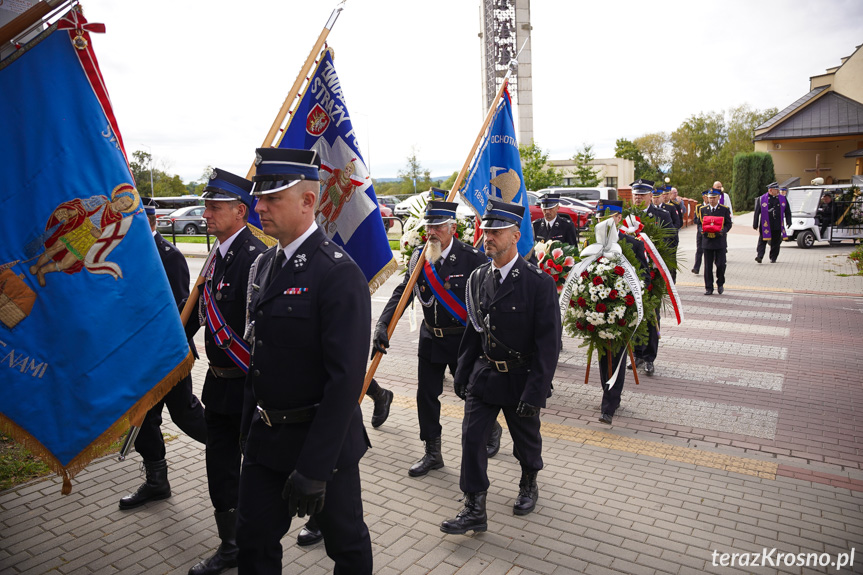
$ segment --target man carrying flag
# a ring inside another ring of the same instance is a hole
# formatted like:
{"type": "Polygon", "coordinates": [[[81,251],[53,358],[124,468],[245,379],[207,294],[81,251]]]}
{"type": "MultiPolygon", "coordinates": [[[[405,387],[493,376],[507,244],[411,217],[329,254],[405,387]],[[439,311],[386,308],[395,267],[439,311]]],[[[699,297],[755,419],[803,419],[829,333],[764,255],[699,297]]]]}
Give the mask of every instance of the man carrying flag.
{"type": "Polygon", "coordinates": [[[186,331],[190,338],[203,325],[205,329],[206,354],[209,364],[202,395],[207,426],[206,461],[209,494],[214,507],[217,530],[221,543],[215,554],[193,566],[188,575],[215,575],[237,565],[236,524],[241,456],[241,427],[244,385],[249,362],[249,348],[243,340],[246,316],[246,292],[251,264],[267,248],[246,225],[252,203],[252,182],[224,170],[214,168],[203,194],[208,229],[218,240],[215,255],[205,275],[206,279],[198,305],[198,314],[187,323],[186,331]]]}
{"type": "MultiPolygon", "coordinates": [[[[408,299],[417,298],[423,307],[424,320],[420,329],[418,353],[418,382],[416,398],[421,440],[425,445],[425,455],[408,470],[410,476],[419,477],[444,466],[441,451],[440,396],[443,390],[443,379],[447,366],[455,373],[459,345],[466,326],[465,291],[467,279],[473,270],[488,261],[487,257],[474,248],[455,239],[457,202],[428,201],[423,222],[429,239],[423,269],[408,299]]],[[[385,355],[389,346],[387,328],[418,261],[421,250],[414,251],[403,281],[393,292],[380,317],[374,330],[373,349],[385,355]]],[[[496,422],[487,447],[489,457],[494,456],[499,450],[502,427],[496,422]]]]}

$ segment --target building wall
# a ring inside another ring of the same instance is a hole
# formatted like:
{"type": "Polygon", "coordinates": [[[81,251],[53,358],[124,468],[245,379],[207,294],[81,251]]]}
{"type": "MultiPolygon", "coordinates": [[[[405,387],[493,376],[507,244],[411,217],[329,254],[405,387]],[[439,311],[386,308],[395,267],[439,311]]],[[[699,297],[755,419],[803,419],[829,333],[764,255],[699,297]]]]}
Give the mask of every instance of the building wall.
{"type": "MultiPolygon", "coordinates": [[[[620,158],[608,158],[606,159],[594,159],[591,163],[597,173],[602,180],[598,185],[604,187],[611,187],[618,188],[629,185],[634,179],[634,161],[620,158]]],[[[565,179],[564,185],[576,185],[567,180],[567,178],[573,178],[576,171],[576,164],[571,158],[564,160],[550,160],[547,165],[562,171],[565,179]]]]}
{"type": "Polygon", "coordinates": [[[833,90],[842,95],[859,102],[863,102],[863,46],[861,46],[849,57],[837,71],[834,76],[834,81],[833,90]]]}
{"type": "Polygon", "coordinates": [[[804,172],[805,168],[815,168],[815,155],[820,153],[819,164],[820,168],[831,168],[831,171],[822,171],[821,175],[826,181],[829,176],[836,183],[848,183],[855,172],[856,159],[843,157],[846,153],[863,147],[863,141],[857,136],[850,139],[825,141],[785,140],[755,141],[755,151],[770,153],[773,159],[776,181],[782,182],[793,177],[799,177],[802,184],[808,184],[816,177],[814,172],[804,172]]]}

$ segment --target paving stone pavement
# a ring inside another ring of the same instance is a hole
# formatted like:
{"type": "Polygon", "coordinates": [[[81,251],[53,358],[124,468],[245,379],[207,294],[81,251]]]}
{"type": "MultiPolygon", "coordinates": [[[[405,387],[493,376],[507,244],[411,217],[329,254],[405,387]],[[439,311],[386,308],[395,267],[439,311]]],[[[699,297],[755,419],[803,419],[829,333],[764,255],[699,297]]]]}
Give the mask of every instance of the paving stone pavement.
{"type": "MultiPolygon", "coordinates": [[[[836,277],[849,246],[820,246],[806,251],[786,243],[776,265],[754,263],[755,237],[743,214],[732,231],[727,290],[723,296],[704,296],[698,277],[682,270],[679,284],[687,318],[680,327],[665,319],[655,377],[640,374],[638,387],[628,373],[621,408],[610,427],[597,422],[600,393],[596,366],[584,385],[586,358],[577,341],[564,336],[564,349],[555,378],[555,391],[543,413],[544,469],[539,475],[540,501],[535,513],[517,518],[511,511],[520,472],[507,431],[499,455],[489,462],[489,532],[467,536],[443,535],[438,524],[458,512],[461,407],[448,374],[442,399],[443,449],[446,467],[423,478],[409,478],[406,470],[421,454],[415,406],[416,338],[405,316],[375,377],[396,394],[390,418],[379,430],[370,428],[371,400],[363,406],[373,447],[361,463],[366,520],[373,539],[376,574],[406,574],[733,573],[863,573],[863,352],[860,345],[863,302],[863,277],[836,277]],[[809,553],[829,562],[855,551],[854,564],[843,568],[770,565],[778,553],[809,553]],[[767,567],[723,567],[719,563],[722,553],[769,553],[767,567]]],[[[123,463],[110,456],[96,461],[74,479],[72,494],[62,497],[57,478],[35,481],[0,493],[0,574],[181,574],[216,546],[216,531],[206,487],[203,447],[179,432],[167,415],[164,430],[175,436],[167,445],[173,497],[122,513],[116,503],[141,483],[140,458],[134,453],[123,463]]],[[[329,573],[333,568],[321,545],[301,549],[293,542],[302,522],[296,520],[284,542],[284,573],[329,573]]],[[[373,296],[374,320],[399,278],[395,278],[373,296]]],[[[192,372],[199,393],[205,365],[198,361],[192,372]]],[[[682,231],[682,245],[692,244],[692,230],[682,231]]]]}

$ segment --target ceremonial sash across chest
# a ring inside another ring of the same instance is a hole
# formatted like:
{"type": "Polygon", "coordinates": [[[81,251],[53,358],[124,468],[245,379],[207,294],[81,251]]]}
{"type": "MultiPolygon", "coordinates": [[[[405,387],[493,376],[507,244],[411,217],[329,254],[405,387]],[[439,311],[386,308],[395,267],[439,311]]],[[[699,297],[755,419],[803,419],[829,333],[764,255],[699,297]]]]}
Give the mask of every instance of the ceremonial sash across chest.
{"type": "Polygon", "coordinates": [[[423,275],[434,296],[443,307],[456,319],[464,326],[466,326],[467,313],[464,302],[451,290],[445,288],[443,282],[435,269],[426,258],[423,267],[423,275]]]}
{"type": "MultiPolygon", "coordinates": [[[[765,240],[770,240],[772,236],[769,220],[769,194],[766,194],[760,198],[761,210],[761,237],[765,240]]],[[[785,213],[787,200],[785,196],[780,195],[776,197],[779,199],[779,218],[781,234],[783,239],[787,238],[785,227],[784,217],[785,213]]]]}
{"type": "Polygon", "coordinates": [[[214,302],[211,285],[211,281],[207,281],[203,291],[207,324],[217,346],[225,351],[229,357],[244,373],[248,373],[250,358],[250,349],[244,340],[226,323],[222,314],[214,302]]]}

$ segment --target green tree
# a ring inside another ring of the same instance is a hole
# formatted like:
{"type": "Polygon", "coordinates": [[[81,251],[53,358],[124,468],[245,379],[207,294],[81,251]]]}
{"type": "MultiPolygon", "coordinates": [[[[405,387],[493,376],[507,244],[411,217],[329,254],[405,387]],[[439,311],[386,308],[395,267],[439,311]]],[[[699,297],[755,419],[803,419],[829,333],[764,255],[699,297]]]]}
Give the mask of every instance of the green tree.
{"type": "Polygon", "coordinates": [[[575,170],[573,174],[576,187],[590,187],[597,186],[602,180],[591,163],[595,159],[591,145],[585,143],[580,151],[572,158],[575,163],[575,170]]]}
{"type": "MultiPolygon", "coordinates": [[[[731,109],[727,113],[727,140],[720,153],[719,164],[720,171],[726,174],[734,172],[736,157],[740,154],[748,154],[754,152],[753,134],[756,127],[775,115],[777,111],[776,107],[763,110],[753,110],[746,104],[731,109]]],[[[732,185],[731,192],[733,205],[748,205],[753,202],[743,202],[746,198],[745,196],[737,197],[734,190],[736,186],[732,185]]],[[[764,184],[770,183],[773,179],[772,175],[764,184]]],[[[772,174],[773,165],[771,160],[769,170],[772,174]]]]}
{"type": "Polygon", "coordinates": [[[637,145],[630,140],[621,138],[616,140],[615,149],[615,157],[624,159],[628,159],[634,162],[634,171],[635,179],[639,179],[643,178],[652,179],[653,171],[637,145]]]}
{"type": "Polygon", "coordinates": [[[768,184],[775,180],[775,172],[772,157],[769,153],[759,152],[739,153],[733,158],[733,183],[731,192],[733,205],[738,206],[738,211],[743,212],[754,206],[755,199],[765,193],[768,184]]]}
{"type": "Polygon", "coordinates": [[[669,136],[666,132],[647,133],[635,139],[634,143],[643,155],[647,164],[647,168],[642,176],[635,177],[643,177],[656,182],[662,181],[664,174],[671,162],[670,145],[669,136]]]}
{"type": "Polygon", "coordinates": [[[671,168],[672,176],[678,191],[691,198],[700,198],[701,192],[711,187],[713,182],[732,175],[721,171],[720,152],[727,139],[726,125],[722,113],[711,112],[694,115],[683,122],[680,127],[671,134],[670,139],[672,148],[671,155],[671,168]]]}
{"type": "Polygon", "coordinates": [[[447,179],[443,181],[440,187],[447,190],[451,190],[458,176],[459,171],[454,171],[447,179]]]}
{"type": "MultiPolygon", "coordinates": [[[[139,195],[145,197],[152,197],[151,179],[152,157],[149,153],[139,150],[132,153],[132,158],[130,162],[130,167],[139,195]]],[[[155,181],[155,174],[152,179],[155,181]]]]}
{"type": "Polygon", "coordinates": [[[540,189],[562,185],[563,181],[563,171],[557,170],[550,166],[546,167],[548,156],[533,139],[529,145],[523,144],[519,146],[524,182],[527,190],[535,191],[540,189]]]}
{"type": "Polygon", "coordinates": [[[430,171],[424,168],[418,158],[418,150],[415,146],[411,148],[411,153],[407,158],[407,164],[404,169],[398,172],[398,176],[402,179],[401,186],[401,194],[407,194],[424,191],[433,186],[434,182],[432,182],[430,175],[430,171]]]}

